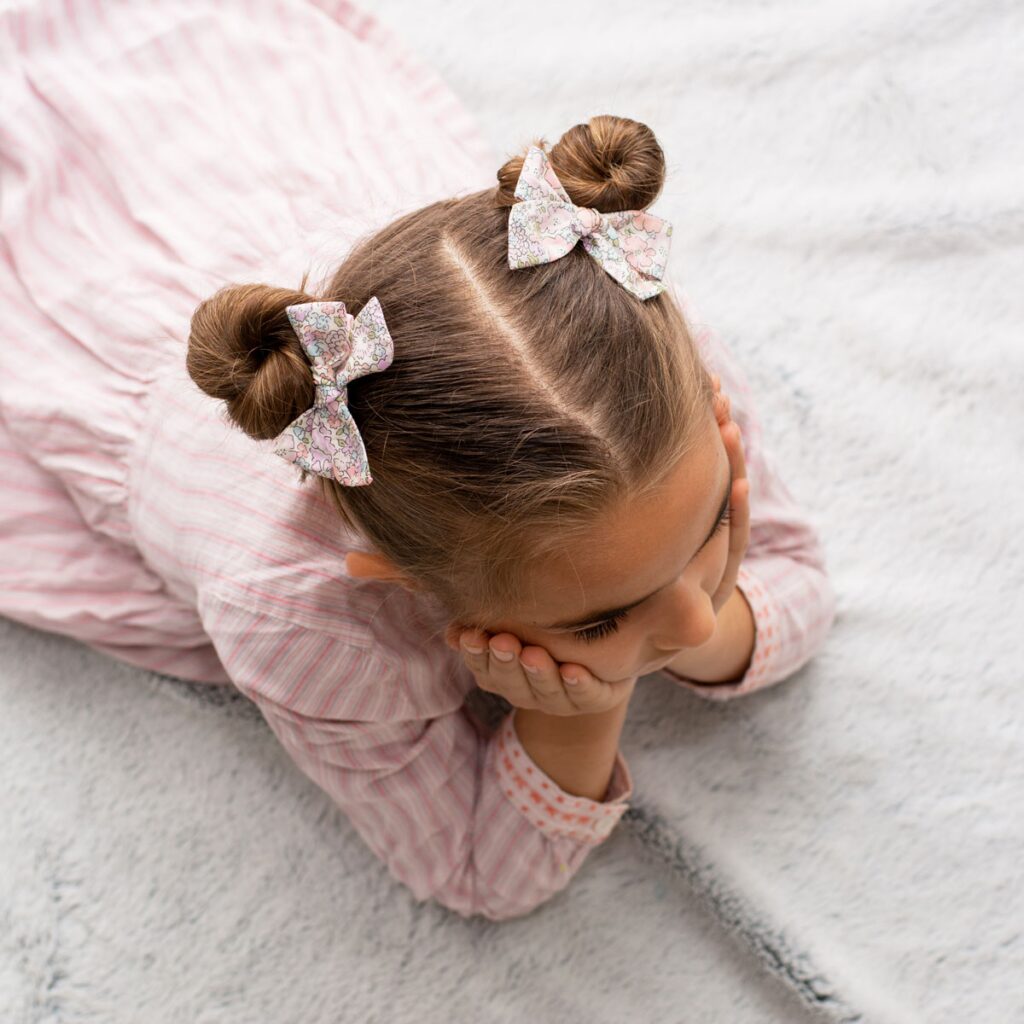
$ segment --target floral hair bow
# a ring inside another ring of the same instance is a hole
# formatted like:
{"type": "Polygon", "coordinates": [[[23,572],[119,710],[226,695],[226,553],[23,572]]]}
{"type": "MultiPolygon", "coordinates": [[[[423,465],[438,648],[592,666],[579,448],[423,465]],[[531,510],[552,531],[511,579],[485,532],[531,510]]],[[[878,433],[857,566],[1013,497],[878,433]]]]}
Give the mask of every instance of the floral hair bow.
{"type": "Polygon", "coordinates": [[[522,201],[511,206],[508,225],[508,263],[512,270],[553,261],[566,255],[580,240],[588,253],[600,263],[605,271],[640,299],[648,299],[664,291],[663,277],[670,247],[672,228],[670,222],[641,210],[606,213],[573,204],[554,172],[544,151],[538,147],[530,146],[513,195],[522,201]]]}
{"type": "Polygon", "coordinates": [[[311,364],[316,390],[315,403],[274,439],[276,454],[314,474],[331,478],[348,487],[370,484],[372,479],[363,442],[348,408],[347,384],[354,379],[386,369],[392,363],[394,348],[378,299],[373,296],[356,317],[351,316],[342,301],[322,301],[287,306],[286,313],[311,364]]]}

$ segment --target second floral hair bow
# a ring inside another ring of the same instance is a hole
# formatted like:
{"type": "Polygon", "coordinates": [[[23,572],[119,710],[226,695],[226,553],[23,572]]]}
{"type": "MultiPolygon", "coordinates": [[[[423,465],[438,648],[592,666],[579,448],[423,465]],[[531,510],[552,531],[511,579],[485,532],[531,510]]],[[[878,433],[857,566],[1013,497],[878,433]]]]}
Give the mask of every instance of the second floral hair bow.
{"type": "Polygon", "coordinates": [[[552,261],[562,257],[581,241],[586,251],[599,262],[607,273],[640,299],[648,299],[664,291],[663,277],[670,247],[672,228],[668,221],[641,210],[602,213],[595,209],[574,205],[557,177],[545,152],[537,146],[530,146],[513,195],[521,201],[511,206],[508,225],[508,263],[512,270],[552,261]]]}
{"type": "Polygon", "coordinates": [[[373,296],[356,317],[348,314],[342,301],[320,301],[287,306],[286,313],[311,364],[316,391],[314,403],[274,439],[276,454],[314,474],[331,478],[346,486],[366,485],[372,482],[365,446],[348,408],[347,384],[354,379],[386,369],[392,363],[394,348],[378,299],[373,296]]]}

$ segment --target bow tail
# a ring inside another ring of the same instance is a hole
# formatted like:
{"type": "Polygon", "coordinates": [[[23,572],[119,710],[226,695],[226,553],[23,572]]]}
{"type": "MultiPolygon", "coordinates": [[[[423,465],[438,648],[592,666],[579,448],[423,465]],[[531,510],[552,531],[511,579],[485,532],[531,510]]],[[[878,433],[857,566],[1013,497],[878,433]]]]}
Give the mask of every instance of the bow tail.
{"type": "Polygon", "coordinates": [[[372,482],[365,447],[347,405],[340,400],[331,403],[333,409],[317,405],[300,415],[277,439],[275,454],[313,474],[331,477],[344,485],[358,485],[372,482]]]}
{"type": "Polygon", "coordinates": [[[633,257],[603,233],[596,233],[582,238],[582,243],[590,255],[602,266],[605,271],[630,292],[639,298],[645,300],[653,297],[664,291],[666,287],[658,278],[660,273],[649,273],[643,269],[643,258],[639,256],[633,257]]]}

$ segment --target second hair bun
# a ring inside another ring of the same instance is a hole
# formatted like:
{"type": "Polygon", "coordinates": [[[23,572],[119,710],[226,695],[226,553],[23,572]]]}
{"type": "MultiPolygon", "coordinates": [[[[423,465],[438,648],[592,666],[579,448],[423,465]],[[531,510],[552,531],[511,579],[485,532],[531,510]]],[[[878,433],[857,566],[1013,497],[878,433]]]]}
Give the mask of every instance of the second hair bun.
{"type": "MultiPolygon", "coordinates": [[[[653,204],[663,187],[665,176],[664,153],[652,130],[641,122],[612,115],[597,115],[586,123],[573,126],[548,151],[542,138],[533,144],[545,150],[556,175],[575,205],[593,208],[604,214],[624,210],[642,210],[653,204]]],[[[509,159],[498,171],[498,198],[502,206],[511,206],[517,201],[513,195],[526,154],[520,154],[509,159]]]]}

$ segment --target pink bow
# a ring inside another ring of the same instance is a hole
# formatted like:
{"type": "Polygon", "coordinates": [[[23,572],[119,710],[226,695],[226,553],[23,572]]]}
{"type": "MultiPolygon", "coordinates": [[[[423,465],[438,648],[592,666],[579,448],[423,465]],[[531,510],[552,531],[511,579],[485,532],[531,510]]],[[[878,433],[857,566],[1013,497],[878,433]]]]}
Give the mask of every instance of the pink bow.
{"type": "Polygon", "coordinates": [[[512,270],[552,261],[566,255],[580,240],[588,253],[600,263],[606,272],[640,299],[648,299],[662,292],[666,287],[662,282],[669,251],[672,229],[670,222],[641,210],[606,213],[573,204],[554,172],[544,151],[538,147],[530,146],[513,195],[522,201],[511,206],[508,225],[508,263],[512,270]]]}
{"type": "Polygon", "coordinates": [[[359,377],[386,369],[392,363],[394,348],[378,299],[373,296],[354,319],[341,301],[310,302],[286,307],[286,313],[311,364],[316,391],[315,403],[274,439],[276,454],[312,473],[331,478],[348,487],[372,483],[365,447],[348,408],[347,383],[359,377]]]}

